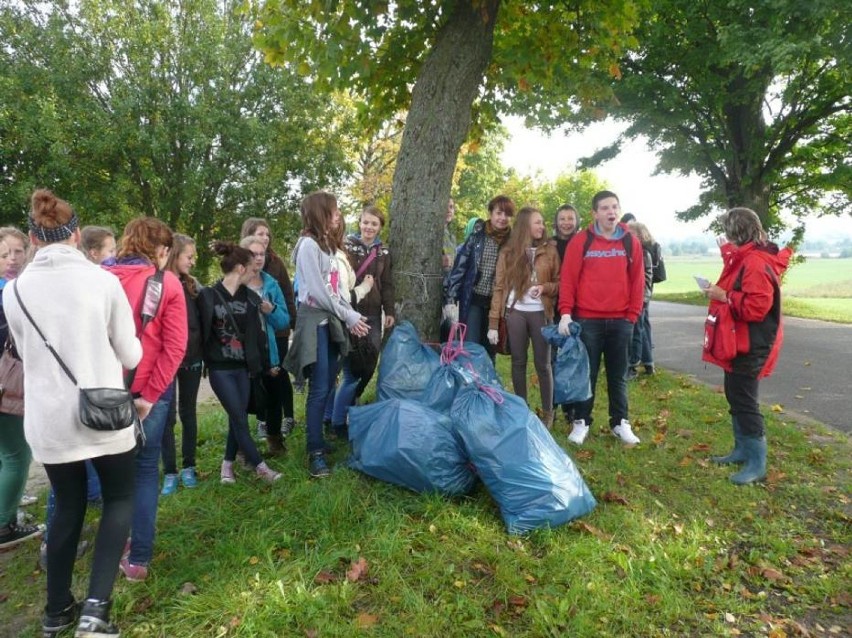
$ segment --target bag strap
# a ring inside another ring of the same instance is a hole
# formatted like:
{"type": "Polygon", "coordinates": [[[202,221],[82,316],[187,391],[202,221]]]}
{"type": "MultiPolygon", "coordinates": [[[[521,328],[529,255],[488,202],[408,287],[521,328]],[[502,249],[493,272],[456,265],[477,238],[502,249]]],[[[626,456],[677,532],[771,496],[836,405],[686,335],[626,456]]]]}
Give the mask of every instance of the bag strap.
{"type": "Polygon", "coordinates": [[[21,298],[17,289],[17,278],[12,285],[16,298],[21,309],[48,349],[52,354],[62,369],[76,387],[77,384],[77,380],[41,331],[33,319],[21,298]]]}
{"type": "Polygon", "coordinates": [[[357,281],[365,271],[372,261],[376,259],[378,252],[378,246],[374,246],[364,261],[359,267],[355,274],[357,281]]]}
{"type": "Polygon", "coordinates": [[[140,312],[142,324],[142,331],[155,318],[162,301],[164,271],[158,268],[146,281],[144,293],[142,300],[140,312]]]}

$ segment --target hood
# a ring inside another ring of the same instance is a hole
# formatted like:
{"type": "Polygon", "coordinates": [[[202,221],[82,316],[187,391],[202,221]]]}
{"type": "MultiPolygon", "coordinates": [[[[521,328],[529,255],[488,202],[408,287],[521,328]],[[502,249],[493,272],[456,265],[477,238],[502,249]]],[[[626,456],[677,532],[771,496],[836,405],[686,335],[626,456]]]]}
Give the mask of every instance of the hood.
{"type": "Polygon", "coordinates": [[[143,287],[149,276],[153,273],[155,269],[153,265],[149,263],[125,263],[105,267],[105,269],[117,276],[121,284],[124,289],[135,288],[134,283],[141,279],[140,287],[143,287]]]}
{"type": "Polygon", "coordinates": [[[354,233],[350,234],[348,238],[351,242],[360,244],[366,248],[369,249],[375,246],[381,246],[382,242],[380,236],[377,235],[375,240],[369,246],[365,243],[361,237],[360,233],[354,233]]]}
{"type": "Polygon", "coordinates": [[[730,243],[722,244],[721,250],[725,263],[730,266],[735,266],[742,262],[748,254],[759,258],[769,266],[779,278],[787,269],[794,251],[789,247],[779,249],[777,245],[771,242],[760,244],[751,242],[740,246],[730,243]]]}
{"type": "Polygon", "coordinates": [[[589,232],[602,239],[610,241],[621,241],[625,234],[629,232],[626,225],[620,222],[616,224],[614,231],[612,236],[608,238],[604,237],[601,233],[597,223],[593,221],[588,228],[589,232]]]}

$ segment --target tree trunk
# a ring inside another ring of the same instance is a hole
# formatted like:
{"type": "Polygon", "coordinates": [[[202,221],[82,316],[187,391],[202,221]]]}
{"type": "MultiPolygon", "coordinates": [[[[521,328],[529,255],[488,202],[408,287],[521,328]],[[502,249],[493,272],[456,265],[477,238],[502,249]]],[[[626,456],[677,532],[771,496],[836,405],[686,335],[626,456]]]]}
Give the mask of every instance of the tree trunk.
{"type": "Polygon", "coordinates": [[[493,35],[499,0],[474,1],[459,0],[455,10],[439,33],[434,47],[423,64],[413,89],[411,104],[403,134],[394,177],[391,205],[390,240],[394,261],[394,280],[396,292],[396,319],[412,321],[424,339],[434,340],[438,333],[442,295],[442,269],[441,250],[445,215],[453,174],[459,151],[469,131],[472,107],[492,54],[493,35]]]}

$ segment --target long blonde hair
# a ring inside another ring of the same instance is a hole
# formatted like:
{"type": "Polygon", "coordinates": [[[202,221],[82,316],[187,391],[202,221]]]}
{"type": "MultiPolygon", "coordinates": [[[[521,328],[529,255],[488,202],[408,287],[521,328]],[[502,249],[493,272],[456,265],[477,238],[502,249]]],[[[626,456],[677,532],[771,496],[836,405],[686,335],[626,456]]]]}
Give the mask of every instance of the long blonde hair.
{"type": "Polygon", "coordinates": [[[537,208],[526,206],[519,211],[511,233],[502,251],[505,255],[506,290],[513,292],[516,299],[520,299],[532,285],[532,269],[533,265],[527,253],[528,248],[539,246],[547,241],[546,232],[541,239],[533,240],[530,227],[533,214],[542,214],[537,208]]]}

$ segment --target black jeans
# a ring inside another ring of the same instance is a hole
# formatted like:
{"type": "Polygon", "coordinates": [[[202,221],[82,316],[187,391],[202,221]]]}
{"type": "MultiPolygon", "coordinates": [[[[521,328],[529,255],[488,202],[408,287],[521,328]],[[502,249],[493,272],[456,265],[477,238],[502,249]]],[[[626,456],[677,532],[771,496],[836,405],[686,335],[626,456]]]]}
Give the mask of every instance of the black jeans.
{"type": "Polygon", "coordinates": [[[758,398],[759,388],[759,379],[732,372],[724,372],[724,387],[725,395],[730,407],[729,413],[736,418],[741,432],[745,436],[751,438],[759,438],[765,435],[764,418],[760,411],[758,398]]]}
{"type": "MultiPolygon", "coordinates": [[[[292,384],[288,372],[281,367],[277,376],[263,374],[263,383],[267,393],[267,401],[265,411],[265,417],[268,435],[280,436],[283,418],[294,418],[294,401],[292,384]]],[[[278,349],[281,362],[287,354],[289,344],[286,339],[275,339],[278,349]]]]}
{"type": "Polygon", "coordinates": [[[588,350],[592,396],[589,400],[581,403],[577,418],[585,419],[587,425],[591,425],[596,389],[596,384],[602,356],[606,367],[606,373],[609,403],[609,417],[611,429],[620,424],[621,420],[628,418],[628,401],[626,375],[628,367],[628,354],[629,342],[632,336],[633,324],[625,319],[578,319],[582,327],[581,339],[588,350]]]}
{"type": "MultiPolygon", "coordinates": [[[[135,448],[126,453],[96,457],[91,460],[100,479],[103,501],[103,507],[96,538],[87,597],[107,601],[111,596],[118,566],[130,528],[134,505],[135,448]]],[[[71,589],[73,569],[87,505],[87,481],[85,460],[62,464],[45,464],[45,469],[57,497],[51,532],[47,546],[47,611],[54,614],[66,608],[73,600],[71,589]]]]}
{"type": "Polygon", "coordinates": [[[168,409],[162,444],[162,456],[165,474],[177,474],[175,433],[176,417],[179,414],[182,430],[182,468],[195,467],[196,463],[197,433],[198,429],[197,420],[197,401],[202,374],[202,364],[200,362],[192,366],[179,368],[176,375],[176,390],[168,409]]]}

